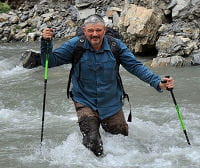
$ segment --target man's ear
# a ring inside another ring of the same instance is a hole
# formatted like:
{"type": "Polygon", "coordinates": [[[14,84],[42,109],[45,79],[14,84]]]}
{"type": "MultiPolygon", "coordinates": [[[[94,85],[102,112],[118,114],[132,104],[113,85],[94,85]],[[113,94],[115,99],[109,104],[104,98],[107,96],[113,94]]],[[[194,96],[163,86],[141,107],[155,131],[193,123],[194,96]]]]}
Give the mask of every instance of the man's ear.
{"type": "Polygon", "coordinates": [[[85,34],[85,27],[82,27],[82,30],[85,34]]]}
{"type": "Polygon", "coordinates": [[[106,34],[107,28],[107,26],[105,26],[104,29],[105,32],[103,33],[106,34]]]}
{"type": "Polygon", "coordinates": [[[85,36],[86,34],[86,28],[84,27],[82,27],[82,31],[85,36]]]}

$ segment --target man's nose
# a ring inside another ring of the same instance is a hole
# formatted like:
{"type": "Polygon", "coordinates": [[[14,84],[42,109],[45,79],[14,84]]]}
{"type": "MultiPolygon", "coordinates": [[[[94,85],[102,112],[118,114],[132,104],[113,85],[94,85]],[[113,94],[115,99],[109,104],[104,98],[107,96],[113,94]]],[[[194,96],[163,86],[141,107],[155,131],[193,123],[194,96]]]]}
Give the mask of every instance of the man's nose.
{"type": "Polygon", "coordinates": [[[95,36],[97,35],[97,31],[93,31],[92,35],[95,36]]]}

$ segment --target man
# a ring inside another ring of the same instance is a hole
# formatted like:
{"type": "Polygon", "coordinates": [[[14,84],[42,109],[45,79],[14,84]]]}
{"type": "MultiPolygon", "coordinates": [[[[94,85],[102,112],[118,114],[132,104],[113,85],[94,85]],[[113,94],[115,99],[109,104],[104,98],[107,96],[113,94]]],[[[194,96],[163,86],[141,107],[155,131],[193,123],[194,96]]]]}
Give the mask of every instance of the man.
{"type": "MultiPolygon", "coordinates": [[[[119,65],[118,65],[109,45],[107,36],[105,36],[106,28],[104,21],[99,15],[91,15],[84,21],[83,30],[86,39],[84,42],[85,51],[79,61],[75,66],[72,76],[72,83],[73,85],[71,97],[74,102],[77,113],[79,125],[81,131],[83,135],[83,144],[93,152],[97,156],[103,155],[103,146],[99,132],[100,123],[104,130],[113,134],[121,134],[127,136],[128,134],[128,126],[125,120],[122,108],[122,90],[117,76],[119,65]]],[[[120,48],[119,58],[123,67],[138,78],[148,83],[157,90],[161,92],[163,90],[174,87],[174,82],[173,78],[162,78],[166,83],[161,83],[161,78],[153,73],[139,61],[134,56],[124,43],[118,39],[114,39],[120,48]]],[[[62,46],[50,53],[49,62],[49,67],[59,66],[59,65],[72,63],[73,53],[76,45],[80,39],[80,37],[75,37],[65,42],[62,46]]],[[[51,39],[53,36],[53,30],[50,28],[45,28],[42,35],[41,48],[42,63],[44,66],[46,47],[44,39],[51,39]]]]}

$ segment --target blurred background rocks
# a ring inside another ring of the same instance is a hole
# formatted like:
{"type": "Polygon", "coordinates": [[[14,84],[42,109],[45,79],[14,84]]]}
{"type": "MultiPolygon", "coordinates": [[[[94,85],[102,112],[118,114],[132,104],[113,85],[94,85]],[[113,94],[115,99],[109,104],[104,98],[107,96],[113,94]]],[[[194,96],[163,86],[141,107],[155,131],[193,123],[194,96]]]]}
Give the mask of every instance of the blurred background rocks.
{"type": "Polygon", "coordinates": [[[54,39],[68,39],[74,36],[78,27],[80,27],[83,19],[92,14],[96,13],[103,16],[108,26],[112,27],[120,32],[122,36],[122,41],[132,50],[134,54],[142,56],[150,56],[154,58],[150,64],[151,67],[164,66],[181,66],[200,65],[200,0],[194,0],[119,0],[51,0],[1,0],[2,4],[6,2],[11,8],[8,12],[0,13],[0,42],[22,41],[25,42],[40,40],[41,33],[42,29],[50,25],[54,28],[55,35],[54,39]]]}

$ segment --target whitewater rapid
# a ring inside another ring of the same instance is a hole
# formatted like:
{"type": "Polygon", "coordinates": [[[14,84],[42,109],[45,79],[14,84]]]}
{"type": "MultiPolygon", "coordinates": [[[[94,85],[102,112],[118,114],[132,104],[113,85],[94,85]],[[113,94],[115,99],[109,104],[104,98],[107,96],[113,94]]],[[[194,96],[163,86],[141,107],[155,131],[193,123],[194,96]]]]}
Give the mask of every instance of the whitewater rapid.
{"type": "MultiPolygon", "coordinates": [[[[0,167],[5,168],[37,168],[103,168],[107,167],[112,168],[200,168],[200,124],[200,115],[199,111],[200,107],[200,90],[199,67],[171,68],[163,68],[153,69],[154,72],[162,76],[171,75],[176,79],[176,86],[174,91],[179,107],[183,117],[191,144],[190,147],[187,143],[184,135],[171,97],[169,92],[159,93],[149,86],[131,75],[122,68],[121,72],[126,90],[129,94],[132,107],[133,122],[129,123],[129,136],[125,137],[121,135],[111,135],[100,128],[104,147],[104,156],[99,158],[95,156],[81,144],[82,136],[79,130],[76,114],[72,101],[66,98],[66,88],[69,66],[66,65],[54,68],[49,70],[49,77],[47,87],[47,93],[44,134],[44,142],[42,148],[40,143],[41,125],[43,94],[43,67],[38,67],[34,69],[24,69],[21,64],[20,59],[22,52],[29,48],[39,50],[39,44],[21,44],[9,44],[1,45],[0,50],[0,167]]],[[[125,101],[124,111],[127,119],[129,111],[129,105],[125,101]]]]}

